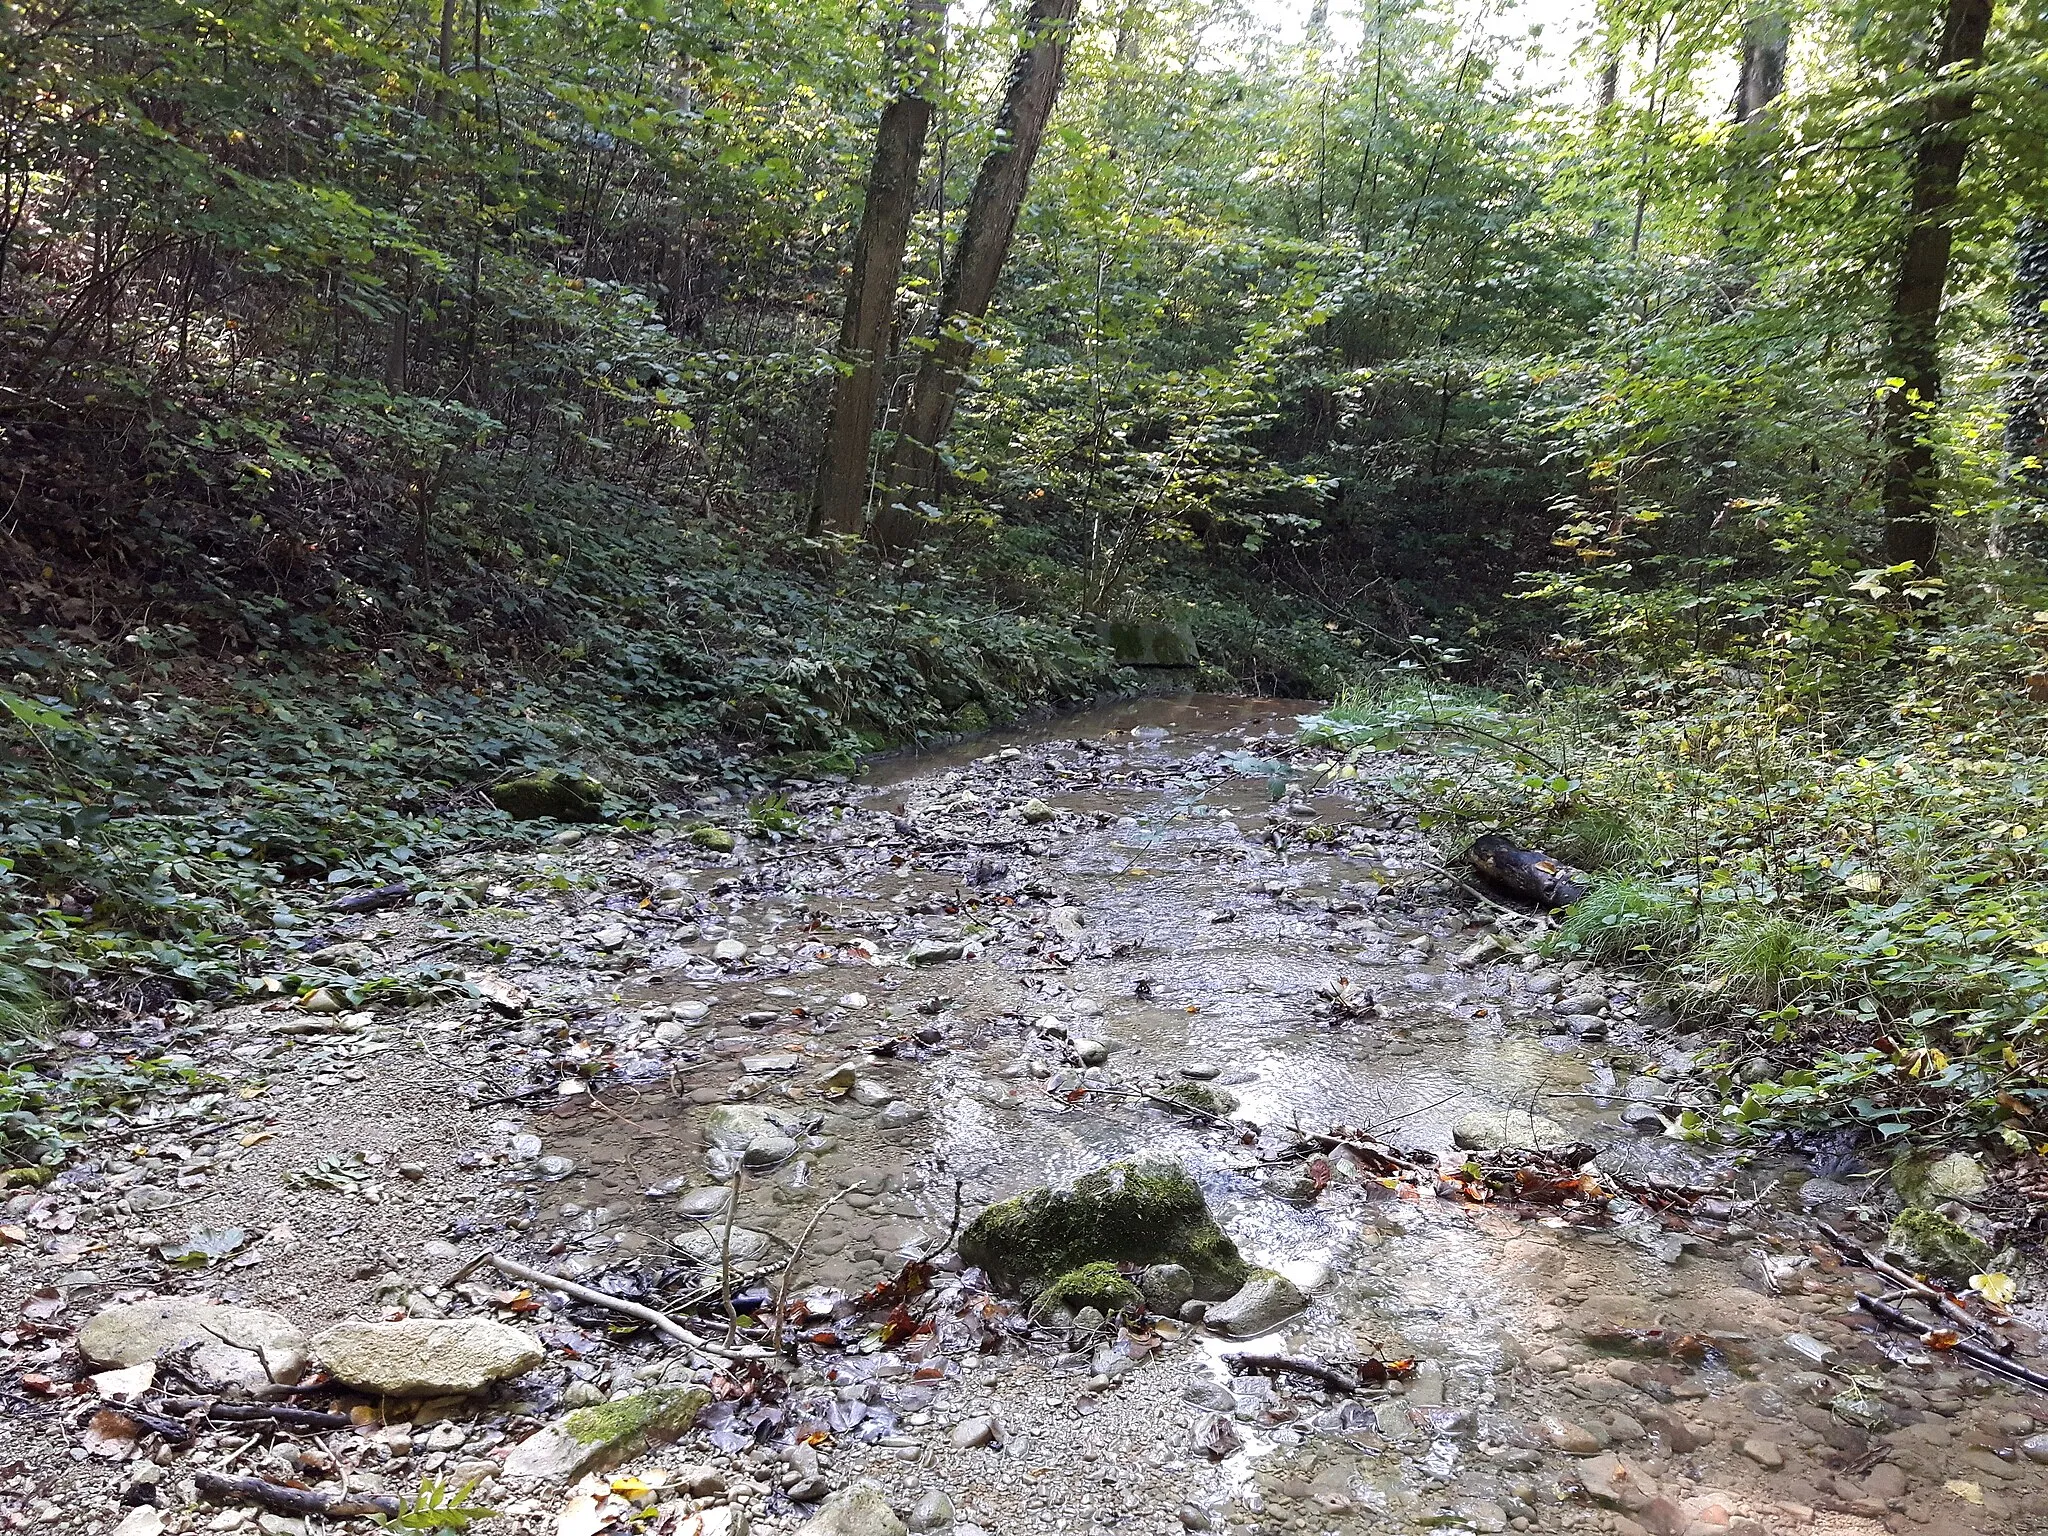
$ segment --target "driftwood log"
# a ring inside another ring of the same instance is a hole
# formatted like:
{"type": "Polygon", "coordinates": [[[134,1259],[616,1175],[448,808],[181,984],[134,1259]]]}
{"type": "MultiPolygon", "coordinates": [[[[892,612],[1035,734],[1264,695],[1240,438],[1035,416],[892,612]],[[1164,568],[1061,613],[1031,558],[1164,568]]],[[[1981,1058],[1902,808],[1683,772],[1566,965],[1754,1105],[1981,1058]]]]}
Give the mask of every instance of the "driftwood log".
{"type": "Polygon", "coordinates": [[[1586,887],[1575,877],[1577,873],[1540,851],[1522,848],[1509,836],[1496,833],[1480,837],[1472,845],[1466,857],[1475,870],[1498,889],[1546,909],[1556,909],[1571,905],[1586,894],[1586,887]]]}

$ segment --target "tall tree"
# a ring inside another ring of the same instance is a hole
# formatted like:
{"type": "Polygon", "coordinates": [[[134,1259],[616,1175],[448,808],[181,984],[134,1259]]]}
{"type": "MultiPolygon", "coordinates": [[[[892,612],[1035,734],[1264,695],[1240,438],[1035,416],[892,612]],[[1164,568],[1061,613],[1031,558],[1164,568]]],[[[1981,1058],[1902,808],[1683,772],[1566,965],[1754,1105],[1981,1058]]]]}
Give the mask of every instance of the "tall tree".
{"type": "Polygon", "coordinates": [[[1757,115],[1782,93],[1790,38],[1789,22],[1781,12],[1769,8],[1752,12],[1744,21],[1738,81],[1732,111],[1736,123],[1745,123],[1757,115]]]}
{"type": "Polygon", "coordinates": [[[948,429],[974,347],[972,329],[985,316],[1010,249],[1035,158],[1061,86],[1078,0],[1032,0],[994,128],[992,146],[980,165],[943,287],[929,348],[919,366],[903,418],[893,462],[891,499],[878,512],[872,533],[884,550],[903,547],[914,524],[906,500],[929,497],[937,486],[938,448],[948,429]]]}
{"type": "Polygon", "coordinates": [[[811,510],[810,531],[858,535],[863,525],[873,429],[907,241],[916,206],[924,148],[933,112],[931,94],[946,8],[945,0],[910,0],[891,49],[897,89],[882,112],[853,260],[836,357],[838,373],[811,510]]]}
{"type": "Polygon", "coordinates": [[[1943,386],[1939,328],[1953,245],[1953,217],[1969,143],[1964,125],[1976,108],[1975,65],[1982,59],[1995,0],[1946,0],[1939,33],[1926,66],[1934,86],[1915,108],[1904,228],[1893,277],[1885,356],[1891,384],[1880,420],[1885,458],[1882,476],[1883,557],[1887,564],[1913,564],[1926,574],[1936,569],[1937,531],[1934,510],[1939,471],[1931,433],[1943,386]]]}

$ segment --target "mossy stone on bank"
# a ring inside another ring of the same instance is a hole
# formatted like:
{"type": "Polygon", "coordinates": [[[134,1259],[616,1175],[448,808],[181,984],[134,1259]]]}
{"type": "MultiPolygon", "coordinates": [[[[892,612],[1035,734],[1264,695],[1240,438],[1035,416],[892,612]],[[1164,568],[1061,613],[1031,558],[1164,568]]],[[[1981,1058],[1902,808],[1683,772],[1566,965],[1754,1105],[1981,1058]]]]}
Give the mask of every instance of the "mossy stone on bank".
{"type": "Polygon", "coordinates": [[[485,791],[494,804],[518,821],[549,819],[567,822],[593,822],[600,819],[605,790],[600,782],[579,773],[550,768],[498,782],[485,791]]]}
{"type": "Polygon", "coordinates": [[[514,1482],[570,1481],[591,1471],[606,1470],[631,1459],[652,1446],[672,1442],[694,1427],[710,1397],[703,1388],[693,1387],[673,1389],[650,1389],[574,1410],[515,1446],[505,1462],[506,1476],[514,1482]]]}
{"type": "Polygon", "coordinates": [[[1226,1296],[1242,1284],[1249,1270],[1234,1244],[1213,1221],[1199,1186],[1184,1170],[1170,1163],[1118,1162],[1085,1174],[1067,1188],[1043,1187],[988,1208],[968,1227],[959,1244],[963,1259],[984,1269],[998,1283],[1035,1293],[1060,1277],[1098,1263],[1177,1263],[1189,1270],[1199,1296],[1226,1296]]]}
{"type": "Polygon", "coordinates": [[[1905,1257],[1913,1269],[1952,1280],[1962,1280],[1989,1262],[1992,1247],[1937,1210],[1909,1206],[1895,1218],[1887,1237],[1887,1246],[1905,1257]]]}

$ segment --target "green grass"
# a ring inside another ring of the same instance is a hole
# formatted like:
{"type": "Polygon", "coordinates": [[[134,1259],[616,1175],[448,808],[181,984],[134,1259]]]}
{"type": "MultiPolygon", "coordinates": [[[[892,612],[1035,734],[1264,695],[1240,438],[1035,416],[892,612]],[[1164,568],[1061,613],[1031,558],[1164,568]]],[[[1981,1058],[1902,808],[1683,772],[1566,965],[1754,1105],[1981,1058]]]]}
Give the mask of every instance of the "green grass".
{"type": "Polygon", "coordinates": [[[1688,904],[1668,886],[1643,876],[1618,875],[1599,879],[1584,898],[1573,905],[1546,943],[1552,953],[1567,952],[1599,960],[1675,958],[1691,942],[1697,927],[1688,904]]]}

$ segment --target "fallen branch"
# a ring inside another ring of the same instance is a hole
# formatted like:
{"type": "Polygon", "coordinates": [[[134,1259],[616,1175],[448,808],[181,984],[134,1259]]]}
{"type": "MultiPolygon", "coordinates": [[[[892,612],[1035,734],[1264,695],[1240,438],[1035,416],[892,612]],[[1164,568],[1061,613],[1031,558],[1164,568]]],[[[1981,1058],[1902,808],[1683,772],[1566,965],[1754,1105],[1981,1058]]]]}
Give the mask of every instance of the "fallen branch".
{"type": "Polygon", "coordinates": [[[1991,1347],[2002,1355],[2011,1355],[2014,1344],[1982,1320],[1975,1317],[1954,1298],[1884,1260],[1823,1220],[1815,1224],[1853,1262],[1888,1279],[1966,1330],[1989,1341],[1991,1347]]]}
{"type": "Polygon", "coordinates": [[[1356,1394],[1361,1386],[1357,1379],[1335,1367],[1302,1357],[1232,1355],[1227,1358],[1227,1364],[1233,1371],[1254,1372],[1273,1375],[1290,1374],[1310,1378],[1346,1394],[1356,1394]]]}
{"type": "MultiPolygon", "coordinates": [[[[1980,1367],[2048,1393],[2048,1378],[1991,1349],[1959,1337],[1954,1343],[1942,1352],[1960,1357],[1980,1367]]],[[[1909,1332],[1924,1342],[1931,1330],[1895,1306],[1877,1297],[1858,1291],[1855,1299],[1861,1308],[1894,1327],[1909,1332]]]]}
{"type": "Polygon", "coordinates": [[[1586,894],[1586,887],[1571,877],[1573,872],[1541,851],[1522,848],[1509,837],[1496,833],[1479,837],[1468,850],[1467,860],[1480,874],[1503,890],[1550,910],[1570,906],[1586,894]]]}
{"type": "Polygon", "coordinates": [[[165,1399],[161,1405],[167,1412],[178,1414],[197,1412],[216,1422],[272,1423],[289,1428],[326,1431],[350,1428],[353,1421],[345,1414],[281,1405],[219,1401],[188,1397],[165,1399]]]}
{"type": "Polygon", "coordinates": [[[261,1477],[228,1475],[202,1470],[194,1475],[195,1490],[203,1497],[220,1504],[249,1503],[289,1516],[315,1515],[330,1519],[373,1517],[395,1517],[401,1513],[400,1499],[392,1495],[369,1493],[325,1493],[270,1481],[261,1477]]]}
{"type": "Polygon", "coordinates": [[[621,1299],[489,1252],[467,1266],[447,1283],[451,1286],[483,1263],[508,1276],[554,1291],[578,1301],[632,1317],[651,1326],[685,1348],[726,1361],[755,1360],[773,1357],[757,1348],[734,1348],[711,1343],[665,1314],[641,1304],[621,1299]]]}

